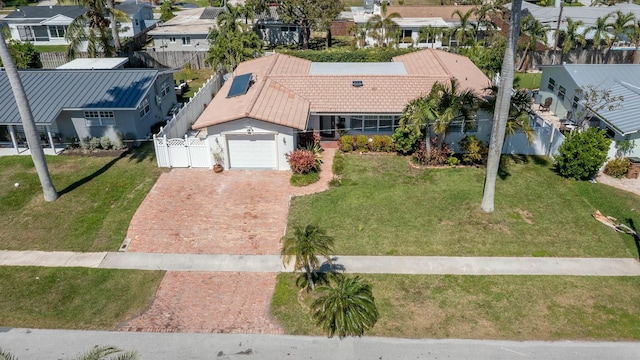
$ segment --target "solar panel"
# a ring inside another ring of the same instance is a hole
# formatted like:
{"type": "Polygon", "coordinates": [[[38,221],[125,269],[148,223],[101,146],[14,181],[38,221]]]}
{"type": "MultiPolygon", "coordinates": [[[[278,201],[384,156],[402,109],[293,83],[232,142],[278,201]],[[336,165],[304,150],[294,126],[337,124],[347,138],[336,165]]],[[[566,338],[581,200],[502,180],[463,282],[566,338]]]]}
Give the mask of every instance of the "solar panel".
{"type": "Polygon", "coordinates": [[[230,88],[228,93],[227,98],[238,96],[246,93],[250,84],[252,77],[252,73],[249,73],[240,75],[234,77],[230,88]]]}

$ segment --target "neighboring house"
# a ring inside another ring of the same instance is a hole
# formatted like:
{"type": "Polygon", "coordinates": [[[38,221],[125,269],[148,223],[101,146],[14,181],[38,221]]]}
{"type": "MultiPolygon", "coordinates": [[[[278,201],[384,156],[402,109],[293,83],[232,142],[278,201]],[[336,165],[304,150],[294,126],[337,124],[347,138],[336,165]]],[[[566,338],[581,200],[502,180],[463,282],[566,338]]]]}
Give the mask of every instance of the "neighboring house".
{"type": "MultiPolygon", "coordinates": [[[[289,170],[286,155],[296,149],[299,133],[318,129],[325,140],[338,139],[340,129],[353,134],[392,134],[398,126],[399,118],[406,104],[411,100],[428,94],[435,82],[449,82],[452,77],[458,78],[461,88],[470,88],[480,94],[489,83],[489,79],[466,57],[442,51],[428,49],[396,57],[389,63],[319,63],[280,54],[271,55],[241,63],[194,124],[192,129],[206,129],[211,149],[222,152],[226,168],[259,168],[289,170]]],[[[491,116],[479,112],[474,135],[487,142],[491,128],[491,116]]],[[[452,122],[446,142],[453,146],[465,135],[462,123],[452,122]]]]}
{"type": "Polygon", "coordinates": [[[254,30],[263,41],[268,45],[282,45],[299,44],[302,40],[302,34],[298,26],[294,24],[286,24],[281,21],[277,12],[277,7],[270,6],[268,11],[256,17],[254,24],[254,30]]]}
{"type": "Polygon", "coordinates": [[[139,2],[135,0],[130,0],[114,5],[116,9],[121,11],[128,15],[130,22],[120,24],[120,37],[132,37],[150,27],[158,21],[154,20],[153,7],[149,3],[143,2],[139,2]]]}
{"type": "Polygon", "coordinates": [[[84,14],[87,10],[80,6],[27,6],[20,7],[6,16],[5,20],[10,30],[12,39],[19,40],[24,42],[28,41],[35,45],[67,45],[70,43],[64,39],[69,24],[80,15],[84,14]]]}
{"type": "Polygon", "coordinates": [[[610,110],[607,105],[590,120],[588,125],[606,130],[609,137],[616,141],[635,140],[637,145],[632,156],[640,156],[640,119],[637,115],[640,111],[640,65],[629,65],[576,64],[566,65],[542,66],[543,72],[541,80],[538,100],[543,102],[547,98],[552,98],[550,110],[560,117],[577,123],[581,121],[580,114],[585,114],[584,107],[584,95],[577,89],[586,89],[590,86],[600,91],[608,91],[611,96],[622,96],[624,101],[618,102],[620,106],[610,110]]]}
{"type": "Polygon", "coordinates": [[[208,37],[211,29],[216,27],[217,16],[224,9],[215,7],[206,7],[179,11],[175,17],[164,23],[159,23],[156,28],[147,33],[153,38],[154,44],[150,50],[159,52],[164,51],[207,51],[209,48],[209,42],[208,37]]]}
{"type": "Polygon", "coordinates": [[[75,59],[60,66],[56,69],[82,69],[86,70],[109,69],[123,69],[130,59],[127,58],[78,58],[80,59],[75,59]]]}
{"type": "MultiPolygon", "coordinates": [[[[120,135],[134,135],[137,139],[147,137],[153,125],[166,118],[171,108],[177,103],[172,72],[146,69],[83,70],[27,70],[19,71],[31,107],[35,122],[41,134],[41,138],[52,147],[54,142],[61,142],[70,138],[95,137],[109,136],[113,141],[120,135]]],[[[3,109],[0,118],[0,127],[4,127],[11,136],[12,146],[17,149],[21,138],[24,139],[21,120],[13,93],[9,91],[2,91],[0,95],[0,108],[3,109]]],[[[5,72],[0,70],[0,87],[7,90],[10,86],[5,72]]]]}
{"type": "MultiPolygon", "coordinates": [[[[457,9],[463,14],[475,7],[471,5],[461,5],[457,6],[388,6],[386,14],[398,13],[402,18],[393,18],[393,22],[398,25],[400,32],[398,39],[398,47],[403,48],[411,47],[424,48],[441,48],[444,46],[450,46],[449,42],[443,43],[444,34],[451,28],[460,23],[459,18],[452,15],[457,9]],[[431,39],[419,41],[419,28],[428,26],[441,29],[441,32],[431,39]]],[[[365,27],[368,21],[375,15],[380,15],[380,6],[374,5],[371,11],[368,7],[351,7],[354,24],[365,27]]],[[[373,46],[376,42],[372,37],[368,36],[366,41],[368,46],[373,46]]],[[[475,21],[475,15],[470,18],[475,21]]]]}

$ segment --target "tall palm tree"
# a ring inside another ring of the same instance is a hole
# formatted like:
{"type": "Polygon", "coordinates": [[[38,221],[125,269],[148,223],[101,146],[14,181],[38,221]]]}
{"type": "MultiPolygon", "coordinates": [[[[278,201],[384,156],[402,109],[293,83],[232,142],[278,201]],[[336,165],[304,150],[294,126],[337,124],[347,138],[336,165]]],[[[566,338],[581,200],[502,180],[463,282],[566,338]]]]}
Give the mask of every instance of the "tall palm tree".
{"type": "Polygon", "coordinates": [[[392,20],[402,16],[396,12],[389,14],[386,13],[386,1],[382,3],[385,4],[381,9],[381,15],[377,14],[373,16],[367,21],[366,26],[370,31],[370,36],[377,41],[379,45],[386,47],[391,47],[393,41],[399,36],[399,26],[392,20]]]}
{"type": "Polygon", "coordinates": [[[630,34],[630,41],[634,44],[635,48],[633,54],[633,64],[640,64],[640,20],[636,20],[633,27],[633,30],[630,34]]]}
{"type": "MultiPolygon", "coordinates": [[[[119,53],[121,49],[121,45],[119,36],[119,32],[117,28],[117,21],[111,20],[110,25],[114,46],[114,50],[116,54],[120,54],[119,53]]],[[[107,7],[112,14],[114,14],[115,7],[114,0],[107,0],[107,7]]]]}
{"type": "Polygon", "coordinates": [[[598,17],[595,22],[592,26],[586,28],[584,33],[585,37],[589,34],[592,33],[593,45],[596,50],[594,62],[598,62],[599,58],[598,55],[601,49],[601,46],[603,42],[607,44],[610,42],[611,36],[607,30],[609,26],[609,22],[608,21],[612,15],[608,14],[602,17],[598,17]]]}
{"type": "Polygon", "coordinates": [[[366,330],[373,329],[378,319],[379,315],[370,284],[358,276],[353,278],[339,277],[335,287],[320,286],[316,289],[322,294],[312,303],[312,317],[321,328],[327,333],[328,337],[333,337],[336,333],[341,339],[347,336],[362,336],[366,330]]]}
{"type": "Polygon", "coordinates": [[[31,154],[43,191],[45,201],[50,202],[54,201],[58,198],[58,194],[51,180],[43,150],[40,144],[40,139],[37,133],[34,119],[25,90],[3,35],[0,30],[0,56],[16,101],[27,141],[31,154]]]}
{"type": "MultiPolygon", "coordinates": [[[[492,17],[496,15],[497,11],[496,6],[492,4],[483,4],[473,10],[476,17],[478,25],[478,31],[480,26],[485,26],[485,37],[493,33],[497,28],[496,24],[493,22],[492,17]]],[[[476,41],[478,40],[476,33],[476,41]]]]}
{"type": "Polygon", "coordinates": [[[243,15],[240,6],[235,6],[231,3],[227,3],[224,11],[220,12],[217,18],[217,22],[218,30],[224,33],[229,32],[241,31],[245,28],[239,20],[241,19],[243,15]]]}
{"type": "Polygon", "coordinates": [[[529,62],[528,59],[528,53],[536,50],[537,45],[540,41],[546,48],[547,44],[547,33],[550,29],[550,26],[546,24],[543,25],[539,20],[535,19],[532,15],[528,15],[525,19],[522,20],[521,29],[522,33],[528,36],[529,40],[525,48],[522,60],[519,68],[522,69],[527,70],[529,62]]]}
{"type": "Polygon", "coordinates": [[[294,257],[294,270],[298,271],[303,270],[304,274],[307,278],[306,284],[312,291],[315,287],[314,277],[321,264],[318,257],[322,257],[331,265],[331,260],[330,256],[333,252],[334,240],[331,236],[327,235],[325,231],[317,226],[309,224],[305,227],[295,226],[293,236],[283,238],[283,245],[281,251],[283,258],[283,264],[286,266],[294,257]]]}
{"type": "Polygon", "coordinates": [[[496,97],[496,101],[488,154],[484,189],[481,209],[486,212],[490,213],[494,211],[495,187],[506,130],[508,120],[510,112],[510,104],[514,78],[515,66],[515,54],[520,31],[520,20],[522,0],[513,0],[507,45],[502,66],[500,86],[496,97]]]}
{"type": "Polygon", "coordinates": [[[583,34],[578,32],[578,28],[585,24],[581,20],[575,21],[570,17],[566,18],[567,23],[567,27],[565,31],[564,29],[562,32],[563,39],[561,47],[562,53],[562,58],[561,62],[564,61],[564,57],[568,54],[570,50],[574,49],[577,45],[586,46],[586,39],[583,34]]]}
{"type": "Polygon", "coordinates": [[[467,40],[471,39],[475,40],[476,32],[476,25],[470,21],[471,17],[475,14],[475,9],[471,9],[463,14],[460,10],[456,10],[452,13],[452,17],[457,16],[459,19],[459,24],[455,25],[451,30],[451,36],[455,38],[458,46],[464,46],[468,45],[467,40]]]}
{"type": "Polygon", "coordinates": [[[635,24],[635,15],[630,12],[626,14],[619,10],[614,13],[615,19],[609,24],[612,31],[613,39],[609,44],[609,51],[613,45],[613,41],[628,40],[632,36],[633,28],[635,24]]]}
{"type": "Polygon", "coordinates": [[[352,47],[356,49],[363,48],[366,46],[366,41],[368,29],[367,30],[366,24],[359,24],[353,23],[348,27],[347,31],[354,34],[354,38],[352,40],[352,47]]]}

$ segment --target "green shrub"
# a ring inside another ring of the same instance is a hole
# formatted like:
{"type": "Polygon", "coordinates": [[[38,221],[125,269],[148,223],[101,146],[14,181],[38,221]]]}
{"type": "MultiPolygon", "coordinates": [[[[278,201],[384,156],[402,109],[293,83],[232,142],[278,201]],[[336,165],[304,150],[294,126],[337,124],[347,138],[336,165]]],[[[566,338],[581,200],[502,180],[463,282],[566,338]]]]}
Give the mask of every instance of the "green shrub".
{"type": "Polygon", "coordinates": [[[392,137],[395,144],[395,150],[405,155],[412,153],[415,150],[417,142],[420,138],[419,134],[415,128],[411,127],[402,128],[398,127],[392,137]]]}
{"type": "Polygon", "coordinates": [[[608,162],[605,167],[604,173],[608,175],[616,178],[620,178],[626,175],[631,165],[631,161],[627,158],[620,157],[616,157],[608,162]]]}
{"type": "Polygon", "coordinates": [[[393,140],[391,136],[383,135],[374,135],[370,144],[370,150],[376,152],[389,152],[394,151],[395,146],[394,145],[393,140]]]}
{"type": "Polygon", "coordinates": [[[340,150],[344,152],[350,152],[354,150],[354,137],[350,135],[345,135],[341,136],[339,141],[340,145],[340,150]]]}
{"type": "Polygon", "coordinates": [[[81,149],[85,150],[89,150],[90,146],[91,137],[87,136],[86,137],[82,137],[80,140],[80,145],[81,149]]]}
{"type": "Polygon", "coordinates": [[[452,166],[456,166],[460,164],[460,159],[454,156],[449,156],[447,159],[447,165],[452,166]]]}
{"type": "Polygon", "coordinates": [[[341,49],[337,48],[324,50],[279,50],[281,53],[309,60],[315,62],[391,62],[393,57],[406,54],[415,51],[415,49],[399,49],[376,47],[378,48],[362,49],[353,50],[351,49],[341,49]]]}
{"type": "Polygon", "coordinates": [[[611,140],[606,137],[604,130],[599,130],[595,128],[590,128],[582,132],[577,131],[571,132],[558,149],[559,154],[555,156],[555,169],[561,176],[578,180],[582,180],[589,179],[595,176],[606,160],[611,140]]]}
{"type": "Polygon", "coordinates": [[[93,137],[89,140],[89,150],[95,150],[99,148],[101,143],[99,138],[93,137]]]}
{"type": "Polygon", "coordinates": [[[112,145],[110,138],[108,136],[104,136],[99,139],[100,141],[100,147],[103,149],[108,150],[112,145]]]}
{"type": "Polygon", "coordinates": [[[342,175],[344,171],[345,163],[344,156],[341,152],[336,152],[334,156],[332,168],[333,173],[336,175],[342,175]]]}
{"type": "Polygon", "coordinates": [[[357,150],[363,152],[369,151],[368,150],[369,140],[368,136],[364,135],[358,135],[356,138],[357,150]]]}
{"type": "Polygon", "coordinates": [[[473,136],[465,136],[460,142],[460,146],[463,152],[462,158],[462,162],[466,164],[481,164],[485,163],[488,152],[488,148],[486,144],[472,135],[473,136]]]}
{"type": "Polygon", "coordinates": [[[306,173],[293,173],[290,179],[290,184],[293,186],[306,186],[319,181],[320,176],[318,172],[313,171],[306,173]]]}

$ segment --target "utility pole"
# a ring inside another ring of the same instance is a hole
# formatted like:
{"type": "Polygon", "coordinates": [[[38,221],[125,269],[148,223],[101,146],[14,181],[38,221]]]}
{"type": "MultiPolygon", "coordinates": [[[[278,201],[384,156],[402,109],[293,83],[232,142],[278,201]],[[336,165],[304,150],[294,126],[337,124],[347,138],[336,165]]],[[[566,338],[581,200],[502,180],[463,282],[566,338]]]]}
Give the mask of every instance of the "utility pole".
{"type": "Polygon", "coordinates": [[[555,42],[553,52],[554,50],[552,65],[556,64],[557,51],[559,40],[559,36],[560,26],[562,19],[562,14],[564,5],[564,0],[560,0],[560,8],[555,35],[555,42]]]}

